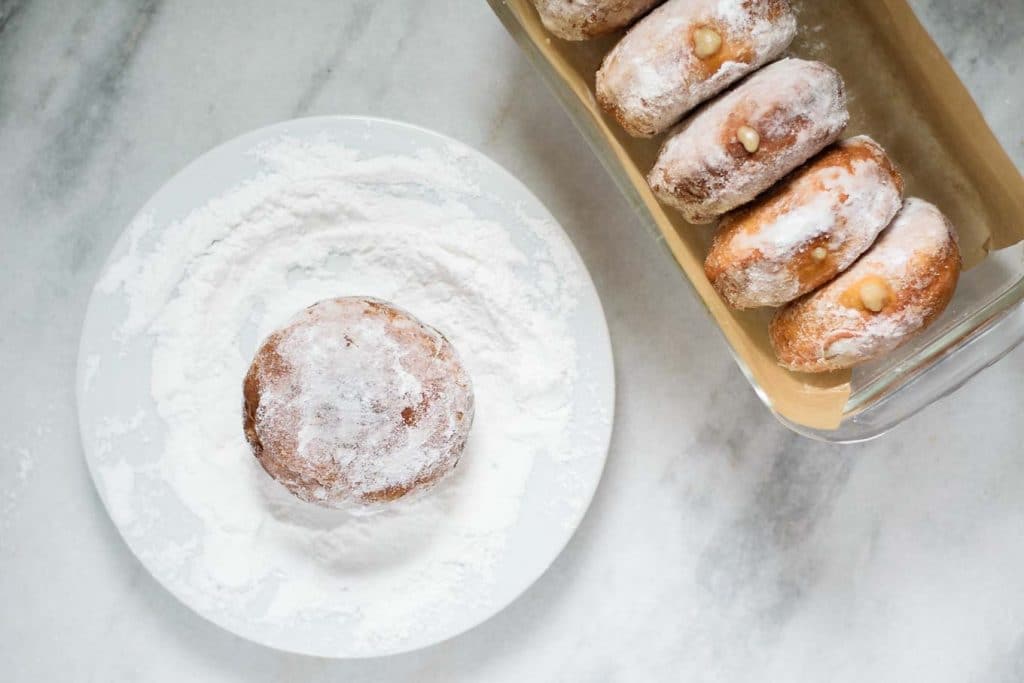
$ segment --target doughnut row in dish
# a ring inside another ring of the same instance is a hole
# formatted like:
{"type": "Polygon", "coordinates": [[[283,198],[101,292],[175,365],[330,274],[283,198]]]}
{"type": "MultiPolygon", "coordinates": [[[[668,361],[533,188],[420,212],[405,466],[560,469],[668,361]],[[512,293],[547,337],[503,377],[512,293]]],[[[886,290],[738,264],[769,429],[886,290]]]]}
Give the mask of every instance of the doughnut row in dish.
{"type": "Polygon", "coordinates": [[[842,76],[824,63],[781,57],[796,35],[796,19],[787,0],[669,0],[663,3],[622,0],[535,0],[545,25],[558,36],[580,40],[637,22],[603,60],[595,81],[596,100],[631,136],[648,137],[669,131],[647,180],[656,196],[692,224],[720,223],[704,267],[710,282],[728,304],[738,309],[783,306],[771,323],[769,337],[781,365],[796,371],[821,372],[848,368],[886,354],[925,328],[945,309],[954,292],[962,263],[954,230],[937,208],[920,199],[903,199],[903,178],[880,145],[865,135],[838,142],[850,118],[842,76]]]}

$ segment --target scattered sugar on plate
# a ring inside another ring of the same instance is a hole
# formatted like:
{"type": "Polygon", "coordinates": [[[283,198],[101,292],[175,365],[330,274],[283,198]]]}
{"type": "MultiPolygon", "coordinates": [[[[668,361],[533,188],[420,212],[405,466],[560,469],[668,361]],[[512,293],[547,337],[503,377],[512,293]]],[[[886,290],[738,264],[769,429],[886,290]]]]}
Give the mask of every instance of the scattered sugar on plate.
{"type": "MultiPolygon", "coordinates": [[[[140,555],[157,577],[205,614],[242,615],[281,631],[305,620],[333,619],[350,640],[345,649],[354,654],[395,649],[443,612],[486,604],[536,457],[568,462],[590,446],[568,434],[576,384],[577,350],[567,321],[579,299],[576,256],[558,228],[544,221],[527,222],[526,238],[478,212],[479,190],[460,152],[364,157],[327,139],[311,142],[282,138],[252,150],[265,170],[167,227],[144,214],[131,225],[128,252],[110,265],[97,291],[122,294],[128,308],[113,338],[125,347],[144,337],[153,343],[149,382],[161,439],[152,439],[153,459],[149,464],[128,463],[111,444],[147,426],[141,417],[106,424],[96,436],[99,487],[127,537],[161,537],[183,506],[198,532],[187,537],[166,537],[140,555]],[[294,498],[262,471],[242,432],[241,382],[259,340],[302,308],[325,298],[350,295],[378,297],[394,303],[445,334],[455,345],[472,378],[477,402],[474,427],[458,470],[430,493],[370,515],[313,507],[294,498]]],[[[92,387],[101,361],[88,359],[87,382],[92,387]]],[[[580,492],[566,481],[566,500],[580,492]]]]}

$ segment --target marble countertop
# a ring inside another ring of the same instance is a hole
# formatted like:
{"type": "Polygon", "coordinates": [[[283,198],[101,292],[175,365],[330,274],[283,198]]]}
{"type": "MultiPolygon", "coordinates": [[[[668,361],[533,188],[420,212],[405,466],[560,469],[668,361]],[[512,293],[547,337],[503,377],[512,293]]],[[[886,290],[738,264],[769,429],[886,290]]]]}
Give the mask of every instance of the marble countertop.
{"type": "MultiPolygon", "coordinates": [[[[1024,349],[880,440],[858,447],[829,447],[799,438],[777,424],[749,389],[702,311],[659,246],[649,240],[602,168],[484,2],[206,0],[0,0],[0,367],[4,381],[0,404],[0,679],[6,681],[851,681],[1010,682],[1024,679],[1024,349]],[[122,543],[93,490],[78,443],[73,387],[76,348],[87,296],[110,247],[130,217],[167,178],[198,154],[248,129],[296,116],[336,113],[382,115],[431,127],[481,149],[522,179],[563,223],[588,263],[606,307],[617,356],[617,423],[605,478],[584,524],[550,571],[509,609],[470,633],[427,650],[386,660],[339,662],[282,654],[245,642],[196,617],[155,583],[122,543]]],[[[1015,162],[1024,167],[1020,85],[1024,58],[1024,5],[1018,0],[913,0],[914,6],[969,86],[1015,162]]]]}

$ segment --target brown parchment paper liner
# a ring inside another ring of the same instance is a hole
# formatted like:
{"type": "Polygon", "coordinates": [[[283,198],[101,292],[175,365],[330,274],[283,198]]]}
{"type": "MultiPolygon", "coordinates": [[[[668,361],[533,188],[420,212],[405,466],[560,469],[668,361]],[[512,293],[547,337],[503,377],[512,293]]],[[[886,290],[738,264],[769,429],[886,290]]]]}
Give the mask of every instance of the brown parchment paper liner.
{"type": "MultiPolygon", "coordinates": [[[[792,3],[800,19],[800,32],[789,53],[826,62],[841,71],[848,88],[852,121],[844,136],[868,134],[884,145],[905,176],[908,195],[920,196],[937,204],[957,227],[966,267],[977,265],[990,250],[1006,247],[1024,240],[1024,180],[990,130],[968,92],[904,0],[860,0],[851,3],[832,0],[796,0],[792,3]]],[[[659,205],[644,180],[663,139],[641,140],[631,138],[599,110],[593,95],[595,74],[602,59],[622,33],[580,43],[558,40],[544,30],[530,0],[504,0],[528,40],[575,96],[583,109],[608,152],[605,162],[618,164],[672,253],[722,331],[743,368],[762,389],[774,410],[790,421],[814,429],[837,429],[850,393],[850,372],[815,375],[790,372],[778,366],[766,334],[772,310],[738,312],[726,307],[703,274],[703,263],[714,228],[687,224],[675,211],[659,205]]]]}

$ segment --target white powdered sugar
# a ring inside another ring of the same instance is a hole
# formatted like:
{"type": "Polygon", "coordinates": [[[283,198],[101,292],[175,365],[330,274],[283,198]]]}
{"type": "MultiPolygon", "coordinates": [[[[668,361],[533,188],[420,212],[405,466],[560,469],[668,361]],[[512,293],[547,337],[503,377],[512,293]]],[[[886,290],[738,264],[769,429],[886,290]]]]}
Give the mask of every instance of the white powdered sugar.
{"type": "Polygon", "coordinates": [[[734,246],[738,249],[760,252],[765,258],[787,260],[821,235],[828,235],[827,246],[833,250],[839,249],[849,240],[856,240],[861,249],[850,255],[850,262],[870,245],[899,209],[901,202],[900,194],[891,181],[885,184],[876,172],[878,167],[874,159],[853,160],[850,169],[833,167],[813,179],[821,183],[819,191],[813,193],[806,202],[789,210],[782,211],[773,221],[757,231],[743,231],[737,235],[734,246]],[[849,233],[836,228],[849,228],[849,233]]]}
{"type": "Polygon", "coordinates": [[[902,181],[892,168],[882,148],[870,138],[859,136],[841,142],[793,174],[774,193],[764,196],[746,209],[725,217],[722,222],[723,239],[717,239],[708,261],[728,264],[716,284],[733,305],[741,308],[782,305],[822,284],[847,268],[869,247],[900,209],[902,202],[902,181]],[[812,273],[800,273],[800,257],[805,261],[812,244],[826,249],[828,261],[812,273]]]}
{"type": "Polygon", "coordinates": [[[690,223],[705,223],[748,202],[838,138],[849,119],[844,84],[838,72],[823,63],[787,58],[766,66],[732,90],[699,110],[667,139],[647,179],[658,198],[679,210],[690,223]],[[760,148],[753,154],[743,153],[735,133],[742,124],[751,127],[760,134],[760,148]]]}
{"type": "MultiPolygon", "coordinates": [[[[801,247],[832,231],[836,223],[835,204],[831,196],[824,194],[813,197],[810,201],[782,214],[762,231],[753,232],[741,231],[730,241],[728,258],[735,259],[735,268],[722,274],[723,282],[717,286],[724,287],[728,283],[730,305],[739,308],[749,308],[765,306],[779,306],[799,296],[802,284],[799,275],[791,271],[790,264],[801,247]]],[[[834,250],[840,246],[838,239],[831,239],[828,246],[834,250]]]]}
{"type": "MultiPolygon", "coordinates": [[[[487,603],[510,528],[516,523],[528,477],[537,456],[570,462],[581,445],[569,437],[578,354],[567,321],[578,302],[578,261],[556,225],[524,218],[526,237],[478,213],[471,164],[457,153],[365,158],[328,140],[312,143],[284,139],[255,151],[265,168],[261,175],[212,200],[177,223],[157,230],[153,219],[144,215],[132,225],[129,252],[110,266],[97,291],[122,293],[129,306],[115,338],[126,345],[144,336],[152,339],[151,390],[163,446],[143,465],[99,448],[98,478],[105,500],[129,541],[167,537],[162,546],[141,552],[142,561],[172,590],[215,620],[242,619],[288,632],[291,625],[328,617],[345,637],[345,652],[359,654],[397,648],[440,614],[487,603]],[[311,303],[338,296],[368,296],[390,301],[441,332],[454,345],[471,379],[476,399],[475,421],[457,470],[428,493],[364,515],[323,508],[297,500],[263,471],[246,442],[242,427],[242,381],[259,341],[311,303]],[[196,534],[174,537],[183,517],[190,519],[196,534]]],[[[138,426],[127,420],[119,427],[124,434],[138,426]]]]}
{"type": "Polygon", "coordinates": [[[662,0],[533,0],[544,26],[557,36],[570,40],[584,40],[613,30],[626,25],[662,0]]]}
{"type": "Polygon", "coordinates": [[[632,135],[651,136],[665,130],[693,108],[764,64],[781,55],[797,34],[796,18],[785,2],[754,3],[744,0],[670,0],[633,27],[606,57],[596,77],[596,92],[601,105],[613,113],[632,135]],[[695,54],[691,33],[700,28],[714,29],[724,41],[717,54],[704,61],[695,54]]]}
{"type": "MultiPolygon", "coordinates": [[[[781,213],[769,224],[765,225],[764,229],[752,232],[744,231],[737,235],[734,245],[737,249],[750,251],[757,250],[764,256],[772,258],[791,256],[805,244],[824,234],[829,234],[837,221],[835,197],[828,192],[820,192],[811,197],[807,202],[781,213]]],[[[838,186],[852,175],[839,170],[834,177],[838,186]]]]}

